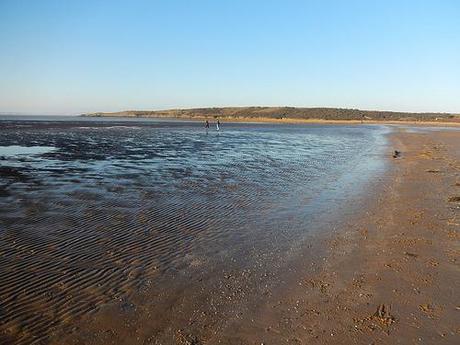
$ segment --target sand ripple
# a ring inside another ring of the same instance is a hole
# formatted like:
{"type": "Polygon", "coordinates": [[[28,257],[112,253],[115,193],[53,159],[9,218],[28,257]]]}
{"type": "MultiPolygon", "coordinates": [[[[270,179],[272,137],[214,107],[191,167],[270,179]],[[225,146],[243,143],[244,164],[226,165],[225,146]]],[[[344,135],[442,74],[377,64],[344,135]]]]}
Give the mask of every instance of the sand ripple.
{"type": "Polygon", "coordinates": [[[79,123],[62,125],[50,123],[28,127],[11,125],[1,130],[0,145],[53,146],[56,150],[32,157],[8,157],[0,162],[6,167],[0,177],[0,221],[0,343],[30,344],[43,342],[54,328],[71,327],[74,320],[108,302],[119,300],[147,286],[165,272],[179,270],[230,255],[243,254],[250,248],[261,246],[280,249],[299,239],[306,232],[320,206],[312,201],[322,199],[324,203],[337,196],[336,183],[345,172],[354,170],[365,156],[369,168],[381,130],[358,127],[333,128],[322,126],[267,126],[226,125],[218,136],[214,131],[206,135],[201,127],[193,124],[172,125],[106,126],[87,127],[79,123]]]}

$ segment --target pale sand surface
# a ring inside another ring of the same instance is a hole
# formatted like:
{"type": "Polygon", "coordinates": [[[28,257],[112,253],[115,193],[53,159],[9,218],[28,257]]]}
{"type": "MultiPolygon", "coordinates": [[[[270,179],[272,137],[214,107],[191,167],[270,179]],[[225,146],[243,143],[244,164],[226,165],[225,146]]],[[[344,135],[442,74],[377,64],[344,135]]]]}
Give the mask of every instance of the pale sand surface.
{"type": "Polygon", "coordinates": [[[121,119],[125,118],[152,119],[162,119],[181,120],[198,121],[205,122],[207,119],[212,124],[218,119],[224,124],[225,122],[232,123],[262,123],[285,124],[336,124],[341,125],[352,124],[368,124],[410,126],[426,126],[455,127],[460,126],[460,120],[420,121],[415,121],[407,120],[395,121],[373,120],[335,120],[313,119],[277,118],[259,117],[228,117],[216,116],[218,117],[210,116],[176,117],[161,117],[147,116],[143,117],[129,116],[115,116],[105,115],[100,118],[106,118],[121,119]]]}
{"type": "Polygon", "coordinates": [[[199,282],[201,277],[193,277],[188,285],[174,288],[168,293],[148,289],[121,303],[113,303],[80,320],[70,333],[56,331],[51,344],[340,344],[458,344],[460,339],[460,270],[459,266],[460,244],[460,203],[456,201],[460,194],[460,134],[456,131],[400,131],[391,135],[391,148],[402,151],[402,158],[392,159],[390,150],[387,158],[391,167],[387,174],[375,181],[375,187],[368,197],[368,207],[339,223],[342,227],[331,236],[323,237],[300,262],[293,263],[293,272],[285,282],[272,289],[268,286],[264,294],[249,284],[251,272],[244,271],[222,272],[221,280],[199,282]]]}

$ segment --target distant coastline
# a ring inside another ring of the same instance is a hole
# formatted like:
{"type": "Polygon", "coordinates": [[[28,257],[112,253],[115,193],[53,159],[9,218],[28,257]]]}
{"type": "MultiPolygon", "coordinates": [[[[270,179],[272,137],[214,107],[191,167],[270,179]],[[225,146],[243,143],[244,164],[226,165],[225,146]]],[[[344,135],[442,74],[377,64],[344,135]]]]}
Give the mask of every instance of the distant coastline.
{"type": "Polygon", "coordinates": [[[404,122],[453,123],[460,124],[460,114],[427,112],[427,113],[405,112],[379,111],[338,108],[311,108],[289,107],[214,107],[210,108],[173,109],[161,110],[129,110],[117,112],[99,112],[83,114],[80,116],[89,117],[127,117],[150,118],[173,118],[199,120],[217,118],[229,121],[244,122],[248,121],[257,122],[360,122],[363,120],[367,122],[404,122]]]}

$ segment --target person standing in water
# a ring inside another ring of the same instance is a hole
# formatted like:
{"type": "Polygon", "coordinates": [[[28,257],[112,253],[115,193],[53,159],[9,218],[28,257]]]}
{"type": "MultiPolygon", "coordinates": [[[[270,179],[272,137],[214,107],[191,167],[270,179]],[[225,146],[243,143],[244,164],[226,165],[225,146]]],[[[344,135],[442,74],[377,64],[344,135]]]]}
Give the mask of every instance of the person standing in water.
{"type": "Polygon", "coordinates": [[[216,130],[219,131],[220,127],[219,129],[220,125],[220,122],[218,118],[216,125],[216,130]]]}

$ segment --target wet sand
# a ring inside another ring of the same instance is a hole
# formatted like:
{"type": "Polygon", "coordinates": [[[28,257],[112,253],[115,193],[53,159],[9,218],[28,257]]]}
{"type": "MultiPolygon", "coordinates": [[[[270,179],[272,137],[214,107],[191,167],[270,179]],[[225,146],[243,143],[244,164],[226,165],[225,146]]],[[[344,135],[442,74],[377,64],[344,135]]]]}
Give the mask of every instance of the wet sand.
{"type": "Polygon", "coordinates": [[[189,285],[161,292],[148,289],[126,301],[105,306],[95,313],[82,319],[71,334],[56,333],[52,344],[282,344],[458,344],[460,337],[460,288],[459,247],[460,205],[455,197],[460,196],[460,135],[455,131],[412,132],[403,130],[391,136],[392,147],[403,152],[401,157],[395,159],[388,155],[388,162],[393,166],[386,175],[375,182],[375,187],[368,199],[368,207],[339,223],[341,227],[332,235],[320,238],[301,261],[292,263],[292,274],[284,275],[281,284],[269,284],[273,279],[256,278],[261,283],[254,287],[250,271],[229,269],[224,272],[213,272],[211,281],[202,281],[203,277],[191,275],[189,285]]]}
{"type": "MultiPolygon", "coordinates": [[[[401,131],[391,137],[393,148],[403,151],[400,158],[389,158],[394,168],[377,185],[367,208],[344,228],[344,232],[328,240],[329,251],[319,272],[305,277],[298,281],[298,288],[287,297],[280,298],[278,312],[274,313],[272,328],[258,338],[249,337],[248,343],[256,343],[261,338],[263,343],[340,344],[458,344],[460,339],[460,263],[460,204],[456,196],[460,196],[460,137],[458,132],[441,130],[429,133],[401,131]]],[[[273,306],[267,306],[263,311],[273,315],[273,306]]]]}
{"type": "MultiPolygon", "coordinates": [[[[0,126],[0,228],[0,310],[0,343],[28,344],[45,343],[53,332],[72,330],[78,320],[116,301],[125,311],[148,306],[157,313],[161,310],[165,317],[155,319],[167,340],[167,326],[176,324],[172,314],[166,315],[168,309],[195,305],[209,315],[209,308],[219,313],[214,319],[227,320],[242,306],[251,311],[257,299],[264,302],[264,292],[273,289],[286,267],[302,253],[299,243],[314,241],[314,232],[329,219],[319,219],[326,208],[331,206],[338,212],[344,199],[359,192],[359,187],[381,163],[377,157],[386,128],[354,126],[313,126],[225,125],[221,132],[205,131],[199,123],[170,122],[84,121],[66,118],[6,122],[0,126]],[[229,299],[223,289],[238,276],[229,299]],[[142,295],[151,303],[132,303],[142,295]],[[357,158],[353,152],[358,147],[363,157],[357,158]]],[[[140,322],[139,327],[152,331],[140,322]]]]}
{"type": "MultiPolygon", "coordinates": [[[[377,176],[357,207],[350,206],[324,215],[315,222],[324,230],[310,235],[309,240],[295,245],[290,244],[289,255],[277,244],[261,241],[264,247],[242,252],[235,251],[230,259],[219,255],[199,256],[190,255],[180,262],[186,269],[179,267],[160,273],[157,269],[163,262],[150,260],[148,244],[142,243],[134,234],[120,233],[119,237],[107,242],[103,228],[79,247],[84,261],[69,266],[81,279],[61,281],[58,272],[24,285],[27,275],[33,274],[35,259],[45,260],[64,252],[58,247],[45,253],[27,252],[36,239],[18,244],[21,255],[16,257],[18,265],[31,267],[21,277],[11,269],[7,283],[2,285],[2,306],[14,305],[16,312],[11,321],[1,318],[1,338],[4,343],[33,343],[34,329],[42,330],[46,324],[46,336],[38,332],[41,337],[34,343],[69,344],[307,344],[373,344],[457,344],[460,334],[460,302],[458,298],[460,271],[458,264],[459,249],[460,204],[456,199],[460,194],[460,136],[458,131],[418,131],[403,130],[391,135],[386,157],[389,168],[384,175],[377,176]],[[115,250],[118,243],[129,243],[124,252],[90,254],[97,246],[115,250]],[[32,284],[43,288],[34,289],[35,295],[28,298],[10,292],[32,284]],[[104,291],[107,280],[122,281],[126,272],[126,285],[111,286],[115,291],[104,291]],[[401,157],[394,159],[391,155],[393,148],[402,151],[401,157]],[[114,268],[102,261],[112,256],[114,268]],[[145,258],[141,271],[149,271],[148,276],[136,269],[145,258]],[[27,328],[21,324],[21,314],[27,321],[27,328]],[[92,263],[94,270],[87,271],[84,266],[92,263]],[[4,297],[17,299],[18,303],[6,301],[4,297]],[[36,308],[30,303],[31,299],[37,302],[36,308]],[[47,293],[51,304],[46,304],[47,293]],[[126,269],[116,270],[117,265],[126,269]]],[[[165,221],[174,222],[174,210],[161,215],[145,213],[138,221],[147,225],[151,216],[167,217],[165,221]]],[[[123,221],[118,203],[115,208],[97,218],[123,221]]],[[[182,213],[190,227],[193,213],[182,213]]],[[[284,216],[292,217],[297,213],[293,204],[293,213],[283,209],[284,216]]],[[[70,246],[78,240],[76,236],[65,245],[70,246]]],[[[240,200],[242,207],[251,200],[240,200]]],[[[85,194],[83,202],[91,202],[85,194]]],[[[56,232],[54,236],[67,234],[56,232]]],[[[71,223],[77,219],[66,219],[71,223]]]]}
{"type": "Polygon", "coordinates": [[[174,120],[200,122],[204,123],[207,120],[212,123],[218,118],[225,123],[256,123],[279,124],[315,124],[338,125],[354,125],[358,124],[369,125],[386,125],[409,126],[415,126],[424,127],[428,126],[439,127],[460,127],[460,120],[457,118],[452,119],[432,120],[371,120],[367,119],[363,120],[357,119],[345,119],[347,120],[312,118],[307,119],[297,118],[292,118],[248,117],[240,117],[234,116],[230,117],[220,116],[195,116],[191,117],[187,116],[165,117],[155,116],[149,116],[129,117],[105,115],[100,117],[95,117],[89,116],[85,118],[114,119],[153,119],[174,120]]]}

